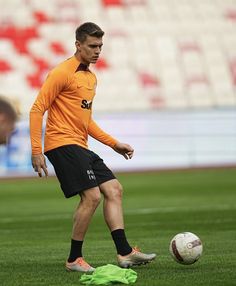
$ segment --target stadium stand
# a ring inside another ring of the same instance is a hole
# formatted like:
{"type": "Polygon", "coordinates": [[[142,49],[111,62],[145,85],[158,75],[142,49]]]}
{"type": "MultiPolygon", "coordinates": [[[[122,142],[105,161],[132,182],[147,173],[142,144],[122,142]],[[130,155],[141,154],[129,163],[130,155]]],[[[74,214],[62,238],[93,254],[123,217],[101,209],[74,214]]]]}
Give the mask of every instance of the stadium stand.
{"type": "Polygon", "coordinates": [[[0,93],[7,94],[18,102],[23,114],[27,114],[30,107],[49,69],[67,57],[71,56],[74,51],[74,30],[81,23],[85,21],[93,21],[99,24],[106,32],[104,51],[95,68],[99,83],[97,93],[101,95],[96,98],[96,109],[102,111],[170,109],[236,107],[236,38],[235,34],[236,22],[236,0],[209,0],[203,1],[187,0],[52,0],[47,2],[35,0],[16,0],[6,1],[0,0],[1,5],[0,16],[0,93]]]}
{"type": "Polygon", "coordinates": [[[30,0],[0,0],[0,93],[9,97],[21,112],[22,116],[7,146],[0,146],[0,177],[11,176],[32,176],[28,118],[29,110],[49,70],[60,62],[74,54],[74,32],[77,26],[86,21],[93,21],[102,27],[105,32],[103,52],[94,69],[98,79],[98,87],[94,103],[94,117],[100,126],[117,138],[134,146],[136,155],[128,164],[123,164],[123,159],[95,140],[90,140],[91,149],[96,150],[115,171],[202,167],[207,166],[236,166],[236,128],[235,124],[236,90],[236,0],[73,0],[52,0],[48,1],[30,0]]]}

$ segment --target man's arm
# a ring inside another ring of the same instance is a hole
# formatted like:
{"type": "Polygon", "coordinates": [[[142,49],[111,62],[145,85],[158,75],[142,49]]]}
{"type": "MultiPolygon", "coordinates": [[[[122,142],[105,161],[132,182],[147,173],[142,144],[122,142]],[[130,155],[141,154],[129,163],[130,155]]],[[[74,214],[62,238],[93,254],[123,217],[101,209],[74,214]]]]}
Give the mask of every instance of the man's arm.
{"type": "Polygon", "coordinates": [[[96,123],[92,118],[91,120],[88,129],[88,134],[94,138],[95,139],[106,145],[110,146],[115,151],[120,154],[124,156],[125,159],[131,159],[133,155],[134,151],[134,149],[129,145],[125,143],[122,143],[118,141],[110,135],[103,131],[96,123]]]}
{"type": "Polygon", "coordinates": [[[36,100],[33,105],[30,112],[30,136],[31,140],[32,156],[31,158],[33,167],[40,177],[42,177],[42,169],[47,177],[48,174],[45,157],[44,157],[42,149],[42,127],[43,117],[45,112],[50,106],[62,89],[65,83],[66,75],[58,71],[50,73],[43,85],[36,100]]]}
{"type": "Polygon", "coordinates": [[[37,173],[38,173],[39,177],[42,177],[42,168],[46,176],[48,176],[48,173],[44,155],[42,153],[42,124],[44,112],[45,112],[39,103],[40,97],[40,93],[30,112],[30,136],[31,140],[32,156],[31,155],[32,166],[37,173]]]}

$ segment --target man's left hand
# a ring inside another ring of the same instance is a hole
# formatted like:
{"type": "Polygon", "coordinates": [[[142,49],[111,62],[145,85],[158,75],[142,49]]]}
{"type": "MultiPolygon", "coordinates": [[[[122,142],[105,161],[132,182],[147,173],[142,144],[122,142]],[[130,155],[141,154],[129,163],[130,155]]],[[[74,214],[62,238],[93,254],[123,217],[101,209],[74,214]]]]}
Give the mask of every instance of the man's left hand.
{"type": "Polygon", "coordinates": [[[123,155],[126,160],[131,159],[133,157],[134,149],[129,145],[125,143],[118,142],[113,148],[116,152],[122,155],[123,155]]]}

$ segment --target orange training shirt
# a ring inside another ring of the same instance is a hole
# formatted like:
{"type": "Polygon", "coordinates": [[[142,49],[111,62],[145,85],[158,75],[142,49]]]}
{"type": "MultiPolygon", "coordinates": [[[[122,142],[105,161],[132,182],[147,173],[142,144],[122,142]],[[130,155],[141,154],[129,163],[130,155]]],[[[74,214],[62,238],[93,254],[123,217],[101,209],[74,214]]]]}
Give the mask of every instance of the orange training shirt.
{"type": "Polygon", "coordinates": [[[39,93],[36,100],[33,105],[30,112],[30,133],[32,149],[32,155],[42,154],[42,122],[45,111],[48,111],[44,144],[44,152],[65,145],[76,144],[88,149],[87,140],[89,135],[106,145],[113,147],[117,142],[115,139],[106,133],[96,124],[92,118],[92,102],[95,95],[97,82],[96,77],[90,70],[86,69],[86,66],[81,64],[75,56],[73,56],[60,64],[50,72],[39,93]]]}

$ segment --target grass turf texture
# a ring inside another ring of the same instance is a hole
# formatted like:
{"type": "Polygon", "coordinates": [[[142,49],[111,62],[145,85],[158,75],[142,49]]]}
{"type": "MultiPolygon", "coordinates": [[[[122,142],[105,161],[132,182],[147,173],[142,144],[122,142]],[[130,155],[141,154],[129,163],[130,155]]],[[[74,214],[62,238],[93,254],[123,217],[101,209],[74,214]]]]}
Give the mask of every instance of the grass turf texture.
{"type": "MultiPolygon", "coordinates": [[[[236,277],[236,227],[235,223],[236,213],[236,180],[235,169],[223,170],[200,170],[137,174],[117,175],[124,187],[124,207],[127,237],[132,245],[139,245],[145,253],[154,251],[158,253],[158,258],[149,265],[133,268],[138,272],[137,286],[170,285],[222,285],[235,285],[236,277]],[[200,260],[195,264],[188,266],[178,264],[170,257],[168,249],[171,238],[176,234],[185,231],[190,231],[199,235],[203,242],[204,252],[200,260]]],[[[0,181],[0,285],[5,286],[22,285],[39,286],[79,285],[80,273],[67,273],[64,268],[64,263],[69,251],[72,216],[73,211],[77,204],[78,197],[67,200],[63,198],[55,178],[44,179],[38,179],[0,181]]],[[[99,207],[91,223],[84,245],[84,255],[87,261],[96,267],[109,263],[116,264],[115,249],[108,230],[103,220],[102,213],[102,207],[99,207]]]]}

